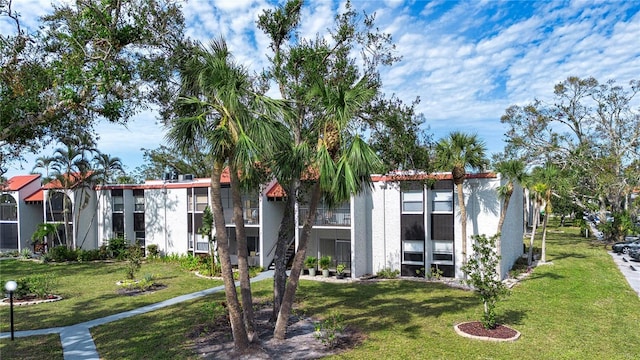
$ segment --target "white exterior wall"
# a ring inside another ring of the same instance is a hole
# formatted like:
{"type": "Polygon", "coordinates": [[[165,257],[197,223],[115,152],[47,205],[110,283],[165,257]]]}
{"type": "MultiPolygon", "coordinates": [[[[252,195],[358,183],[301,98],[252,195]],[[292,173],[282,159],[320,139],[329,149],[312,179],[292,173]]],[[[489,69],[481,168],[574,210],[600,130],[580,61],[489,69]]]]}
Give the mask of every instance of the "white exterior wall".
{"type": "Polygon", "coordinates": [[[283,201],[267,201],[266,197],[262,196],[260,199],[260,249],[259,259],[260,265],[265,268],[269,266],[275,254],[275,247],[278,237],[279,228],[281,220],[284,214],[284,209],[287,203],[283,201]]]}
{"type": "Polygon", "coordinates": [[[44,217],[43,208],[36,204],[27,204],[24,200],[26,197],[36,192],[40,187],[40,178],[24,186],[16,192],[12,192],[12,195],[16,201],[17,205],[18,223],[18,250],[25,248],[32,248],[31,243],[31,237],[37,229],[37,225],[44,222],[44,217]]]}
{"type": "Polygon", "coordinates": [[[112,203],[111,194],[110,190],[98,190],[98,202],[99,204],[97,213],[98,239],[98,247],[108,244],[108,240],[112,238],[112,227],[113,229],[112,220],[112,203]]]}
{"type": "Polygon", "coordinates": [[[351,222],[350,234],[351,244],[351,277],[359,277],[369,273],[370,274],[372,270],[371,263],[371,242],[366,240],[371,238],[371,219],[366,216],[370,207],[370,196],[361,196],[370,193],[369,188],[365,188],[360,196],[351,196],[350,216],[351,222]]]}
{"type": "Polygon", "coordinates": [[[72,198],[74,218],[72,219],[76,246],[79,249],[89,250],[98,248],[97,231],[97,199],[96,192],[90,188],[83,190],[75,190],[72,198]]]}
{"type": "Polygon", "coordinates": [[[158,250],[164,255],[173,253],[184,254],[188,253],[188,248],[187,199],[186,189],[182,188],[178,189],[145,189],[145,239],[146,245],[153,244],[158,245],[158,250]]]}
{"type": "Polygon", "coordinates": [[[524,205],[523,188],[515,183],[513,192],[508,207],[507,214],[504,221],[501,239],[501,274],[504,279],[517,259],[522,256],[523,252],[524,220],[523,213],[524,205]]]}
{"type": "Polygon", "coordinates": [[[401,262],[401,196],[400,187],[397,182],[376,182],[374,185],[374,190],[371,194],[371,208],[369,212],[369,216],[371,227],[371,249],[372,275],[383,269],[388,268],[400,270],[401,262]]]}

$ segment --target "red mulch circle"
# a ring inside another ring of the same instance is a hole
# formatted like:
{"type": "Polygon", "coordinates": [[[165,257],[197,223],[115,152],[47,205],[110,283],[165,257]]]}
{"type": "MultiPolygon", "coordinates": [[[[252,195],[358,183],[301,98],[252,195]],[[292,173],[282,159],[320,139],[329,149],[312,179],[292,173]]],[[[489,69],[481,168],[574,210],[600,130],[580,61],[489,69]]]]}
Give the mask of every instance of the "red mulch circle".
{"type": "Polygon", "coordinates": [[[517,331],[506,326],[498,324],[494,329],[485,329],[481,322],[477,321],[478,322],[471,322],[463,323],[458,325],[458,329],[467,334],[480,337],[485,337],[497,339],[508,339],[512,338],[518,334],[517,331]]]}

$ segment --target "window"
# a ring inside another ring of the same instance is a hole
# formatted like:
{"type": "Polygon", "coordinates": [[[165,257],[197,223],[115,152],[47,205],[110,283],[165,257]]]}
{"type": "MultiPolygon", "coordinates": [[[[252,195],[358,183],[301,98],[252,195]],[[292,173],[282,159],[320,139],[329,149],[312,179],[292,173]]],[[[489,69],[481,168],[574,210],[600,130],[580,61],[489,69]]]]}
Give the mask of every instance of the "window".
{"type": "Polygon", "coordinates": [[[145,240],[145,222],[144,213],[135,213],[133,214],[134,222],[133,222],[136,241],[139,245],[144,246],[145,240]]]}
{"type": "Polygon", "coordinates": [[[17,221],[17,206],[16,202],[11,195],[5,194],[0,197],[0,220],[9,221],[17,221]]]}
{"type": "MultiPolygon", "coordinates": [[[[204,190],[205,192],[198,194],[197,191],[195,195],[196,207],[196,211],[204,211],[208,204],[208,196],[205,189],[201,189],[204,190]]],[[[196,190],[200,190],[200,189],[196,189],[196,190]]]]}
{"type": "Polygon", "coordinates": [[[433,263],[442,264],[453,264],[453,242],[448,240],[433,240],[432,243],[433,258],[432,261],[433,263]]]}
{"type": "Polygon", "coordinates": [[[403,191],[402,196],[402,213],[423,213],[423,190],[406,190],[408,191],[403,191]]]}
{"type": "Polygon", "coordinates": [[[247,236],[247,242],[248,252],[250,256],[256,256],[259,252],[259,242],[258,237],[254,236],[247,236]],[[250,255],[253,253],[255,255],[250,255]]]}
{"type": "Polygon", "coordinates": [[[137,190],[133,190],[134,200],[134,211],[137,212],[144,212],[145,210],[144,190],[140,189],[135,189],[137,190]]]}
{"type": "Polygon", "coordinates": [[[112,216],[112,224],[113,236],[116,237],[124,237],[124,214],[120,213],[113,213],[112,216]]]}
{"type": "Polygon", "coordinates": [[[124,200],[123,193],[122,189],[113,189],[112,191],[111,189],[112,203],[112,211],[115,212],[123,212],[124,210],[124,200]]]}
{"type": "Polygon", "coordinates": [[[433,191],[432,208],[432,212],[444,212],[449,213],[453,212],[453,192],[449,191],[433,191]]]}
{"type": "Polygon", "coordinates": [[[67,201],[67,209],[68,213],[71,213],[71,202],[65,194],[61,192],[49,191],[48,196],[46,207],[47,217],[47,221],[51,222],[55,221],[62,222],[64,218],[64,210],[63,212],[65,197],[67,201]]]}
{"type": "Polygon", "coordinates": [[[403,256],[402,260],[403,264],[407,264],[424,265],[424,241],[418,240],[403,240],[403,256]]]}

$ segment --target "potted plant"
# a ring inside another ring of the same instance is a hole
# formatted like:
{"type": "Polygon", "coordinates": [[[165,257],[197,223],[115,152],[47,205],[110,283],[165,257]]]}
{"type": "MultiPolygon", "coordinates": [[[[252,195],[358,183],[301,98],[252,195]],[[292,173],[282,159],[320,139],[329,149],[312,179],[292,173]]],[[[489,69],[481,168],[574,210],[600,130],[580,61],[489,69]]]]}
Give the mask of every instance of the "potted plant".
{"type": "Polygon", "coordinates": [[[336,267],[336,278],[339,279],[343,279],[345,275],[344,271],[346,267],[344,264],[338,264],[336,267]]]}
{"type": "Polygon", "coordinates": [[[304,264],[306,269],[307,268],[310,276],[315,276],[316,274],[317,257],[309,256],[305,259],[304,264]]]}
{"type": "Polygon", "coordinates": [[[319,265],[322,270],[323,277],[329,277],[329,268],[331,264],[332,260],[330,256],[322,256],[319,261],[319,265]]]}

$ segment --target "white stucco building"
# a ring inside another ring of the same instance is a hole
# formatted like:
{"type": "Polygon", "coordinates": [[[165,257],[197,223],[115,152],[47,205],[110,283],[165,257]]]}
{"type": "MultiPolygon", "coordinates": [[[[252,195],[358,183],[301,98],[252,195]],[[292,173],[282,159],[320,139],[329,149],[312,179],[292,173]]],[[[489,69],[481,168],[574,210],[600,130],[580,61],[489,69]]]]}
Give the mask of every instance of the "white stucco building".
{"type": "MultiPolygon", "coordinates": [[[[385,268],[400,270],[404,276],[422,276],[431,268],[437,269],[448,277],[462,277],[461,221],[458,201],[450,174],[427,174],[405,173],[372,177],[373,187],[365,189],[340,206],[329,208],[321,204],[317,209],[307,254],[316,257],[331,256],[334,265],[343,264],[352,278],[374,273],[385,268]]],[[[156,180],[134,185],[99,185],[87,196],[67,195],[72,199],[74,219],[80,219],[74,228],[77,246],[87,249],[97,248],[115,237],[123,237],[144,247],[155,243],[162,254],[208,254],[208,243],[199,233],[204,209],[210,202],[210,179],[196,179],[186,175],[174,180],[156,180]]],[[[268,267],[273,260],[280,222],[284,212],[284,191],[275,181],[255,193],[242,196],[250,264],[268,267]]],[[[468,255],[472,252],[472,234],[492,236],[497,232],[498,219],[502,210],[497,188],[505,183],[498,173],[469,174],[463,187],[467,212],[468,255]]],[[[14,233],[3,230],[8,224],[15,228],[19,225],[17,249],[28,247],[28,241],[38,223],[44,221],[51,186],[40,188],[36,177],[30,183],[21,178],[19,183],[26,182],[22,193],[13,188],[2,190],[2,200],[11,197],[25,214],[16,220],[0,220],[2,227],[2,244],[10,247],[16,242],[14,233]]],[[[516,185],[506,216],[501,238],[501,273],[505,275],[523,251],[524,211],[522,189],[516,185]]],[[[233,263],[237,263],[237,254],[228,172],[222,176],[222,198],[233,263]]],[[[296,235],[291,244],[292,249],[298,245],[303,220],[309,211],[304,203],[296,204],[296,235]]]]}

